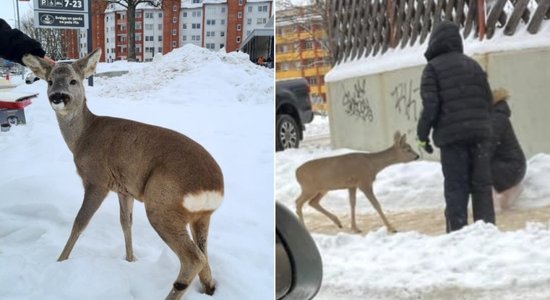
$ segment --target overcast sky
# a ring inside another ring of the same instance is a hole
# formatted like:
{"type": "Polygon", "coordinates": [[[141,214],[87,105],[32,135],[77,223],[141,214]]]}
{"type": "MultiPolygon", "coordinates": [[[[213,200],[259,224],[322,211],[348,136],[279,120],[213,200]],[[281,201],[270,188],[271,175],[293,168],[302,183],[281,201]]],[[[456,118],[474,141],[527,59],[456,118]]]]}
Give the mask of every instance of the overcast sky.
{"type": "MultiPolygon", "coordinates": [[[[13,27],[15,27],[16,22],[15,3],[17,1],[11,0],[2,0],[2,7],[0,10],[0,18],[4,19],[5,21],[13,27]]],[[[21,20],[23,20],[25,15],[28,15],[32,13],[33,2],[32,0],[27,2],[25,1],[19,1],[19,7],[21,20]]]]}

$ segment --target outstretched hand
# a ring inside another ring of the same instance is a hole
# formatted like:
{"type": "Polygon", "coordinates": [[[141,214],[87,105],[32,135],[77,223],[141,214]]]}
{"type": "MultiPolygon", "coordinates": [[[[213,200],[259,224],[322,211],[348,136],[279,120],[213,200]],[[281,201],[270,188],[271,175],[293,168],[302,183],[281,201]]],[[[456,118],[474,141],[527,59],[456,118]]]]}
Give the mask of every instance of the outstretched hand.
{"type": "Polygon", "coordinates": [[[428,153],[428,154],[432,154],[434,150],[429,140],[425,141],[420,141],[419,139],[418,144],[419,146],[424,149],[424,151],[428,153]]]}

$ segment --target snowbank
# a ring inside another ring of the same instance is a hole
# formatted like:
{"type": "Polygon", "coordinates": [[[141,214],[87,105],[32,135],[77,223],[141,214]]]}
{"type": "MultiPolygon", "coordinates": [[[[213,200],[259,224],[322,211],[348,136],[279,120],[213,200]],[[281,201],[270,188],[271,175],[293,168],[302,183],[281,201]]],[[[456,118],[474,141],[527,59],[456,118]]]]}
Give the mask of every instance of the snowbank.
{"type": "MultiPolygon", "coordinates": [[[[220,54],[190,47],[185,47],[165,56],[157,63],[127,64],[120,61],[116,67],[130,71],[126,76],[95,80],[95,87],[86,87],[88,104],[93,113],[127,118],[174,129],[201,143],[219,163],[225,175],[225,200],[212,217],[208,244],[210,263],[217,286],[213,298],[202,294],[198,279],[192,283],[184,299],[271,299],[273,294],[273,155],[273,74],[255,66],[241,56],[220,54]],[[151,76],[146,77],[138,70],[146,70],[151,76]]],[[[39,92],[39,97],[26,109],[27,125],[14,127],[7,133],[0,133],[0,149],[2,173],[0,182],[0,299],[163,299],[170,289],[179,269],[178,259],[149,225],[142,203],[136,202],[134,209],[133,242],[137,262],[128,263],[124,259],[124,242],[118,214],[119,210],[116,195],[110,193],[78,241],[69,259],[61,264],[56,261],[69,235],[73,221],[82,201],[83,189],[69,151],[60,133],[54,114],[45,96],[46,82],[40,81],[30,86],[20,86],[15,90],[39,92]]],[[[99,69],[111,67],[100,64],[99,69]]]]}

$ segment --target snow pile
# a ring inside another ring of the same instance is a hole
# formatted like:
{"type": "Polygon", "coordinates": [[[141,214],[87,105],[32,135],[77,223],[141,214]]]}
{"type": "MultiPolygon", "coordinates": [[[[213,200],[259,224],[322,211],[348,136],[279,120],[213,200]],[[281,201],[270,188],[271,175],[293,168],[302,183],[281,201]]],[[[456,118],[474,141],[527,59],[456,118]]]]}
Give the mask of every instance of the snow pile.
{"type": "MultiPolygon", "coordinates": [[[[238,56],[228,55],[227,63],[212,64],[207,61],[220,61],[221,53],[201,52],[193,48],[186,48],[173,55],[165,55],[157,67],[154,63],[130,64],[119,62],[117,68],[130,70],[129,76],[95,80],[95,87],[86,87],[88,104],[91,111],[99,115],[123,117],[173,129],[186,135],[203,145],[219,163],[224,174],[225,196],[222,205],[213,215],[210,227],[208,254],[216,286],[214,297],[203,295],[197,278],[191,285],[184,299],[271,299],[273,294],[273,240],[273,142],[273,94],[268,94],[269,86],[258,86],[256,81],[273,83],[273,75],[238,56]],[[200,52],[200,56],[185,64],[188,72],[172,72],[170,81],[153,86],[133,70],[137,66],[161,76],[169,72],[168,67],[180,68],[184,63],[176,60],[186,51],[200,52]],[[248,75],[229,79],[231,73],[248,75]],[[193,96],[178,97],[191,90],[193,96]]],[[[46,82],[39,81],[32,85],[20,86],[14,90],[41,93],[26,110],[27,125],[12,127],[10,131],[0,133],[0,152],[3,172],[0,180],[0,299],[164,299],[179,272],[179,261],[150,225],[146,217],[143,204],[135,202],[132,230],[134,250],[137,261],[130,263],[124,260],[125,251],[117,197],[112,192],[105,200],[76,244],[68,260],[61,263],[55,262],[68,238],[73,221],[82,203],[83,189],[70,153],[62,137],[53,111],[46,98],[46,82]]],[[[111,67],[100,64],[99,69],[111,67]]]]}
{"type": "Polygon", "coordinates": [[[137,67],[130,69],[128,74],[111,79],[97,79],[98,82],[102,87],[99,95],[107,97],[117,97],[122,94],[139,98],[157,98],[159,93],[163,93],[166,89],[170,90],[172,100],[177,102],[195,100],[203,101],[211,95],[204,91],[220,90],[224,92],[225,97],[219,100],[230,101],[235,98],[239,101],[256,103],[260,101],[270,101],[274,92],[272,70],[251,63],[247,54],[240,52],[226,53],[222,51],[213,52],[207,49],[188,44],[165,55],[157,57],[150,63],[143,63],[141,68],[137,67]]]}
{"type": "Polygon", "coordinates": [[[506,299],[518,299],[523,296],[532,299],[548,299],[541,296],[550,291],[546,288],[550,282],[550,231],[547,225],[529,224],[525,229],[511,232],[502,232],[493,226],[479,222],[449,235],[429,236],[413,232],[389,234],[383,229],[369,233],[365,236],[342,234],[336,236],[314,235],[315,240],[321,252],[324,263],[323,285],[322,290],[334,295],[360,296],[364,299],[503,299],[494,297],[499,294],[506,299]],[[541,294],[535,292],[542,289],[541,294]]]}

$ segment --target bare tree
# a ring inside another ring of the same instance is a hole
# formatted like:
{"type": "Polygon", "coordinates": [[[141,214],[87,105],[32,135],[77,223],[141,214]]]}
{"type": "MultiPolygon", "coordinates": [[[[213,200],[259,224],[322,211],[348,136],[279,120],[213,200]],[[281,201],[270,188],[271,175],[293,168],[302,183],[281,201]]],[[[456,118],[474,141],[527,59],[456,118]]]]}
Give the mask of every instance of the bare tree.
{"type": "Polygon", "coordinates": [[[311,37],[312,41],[328,54],[324,62],[331,64],[333,64],[333,55],[334,51],[332,43],[330,43],[329,26],[329,9],[330,1],[326,0],[311,0],[304,5],[300,5],[294,4],[292,0],[279,0],[277,3],[277,23],[280,24],[282,23],[291,24],[290,27],[294,28],[294,32],[307,32],[311,37]],[[330,61],[326,61],[328,58],[330,61]]]}
{"type": "Polygon", "coordinates": [[[67,57],[67,50],[68,44],[62,42],[64,33],[63,29],[39,28],[35,28],[33,18],[31,15],[21,21],[21,30],[32,38],[40,42],[43,48],[47,55],[55,59],[59,59],[67,57]]]}
{"type": "Polygon", "coordinates": [[[127,34],[128,50],[127,61],[136,61],[135,36],[135,17],[136,9],[138,5],[143,3],[148,4],[154,7],[160,7],[164,1],[161,0],[102,0],[108,3],[121,5],[122,7],[126,8],[127,12],[127,34]]]}

